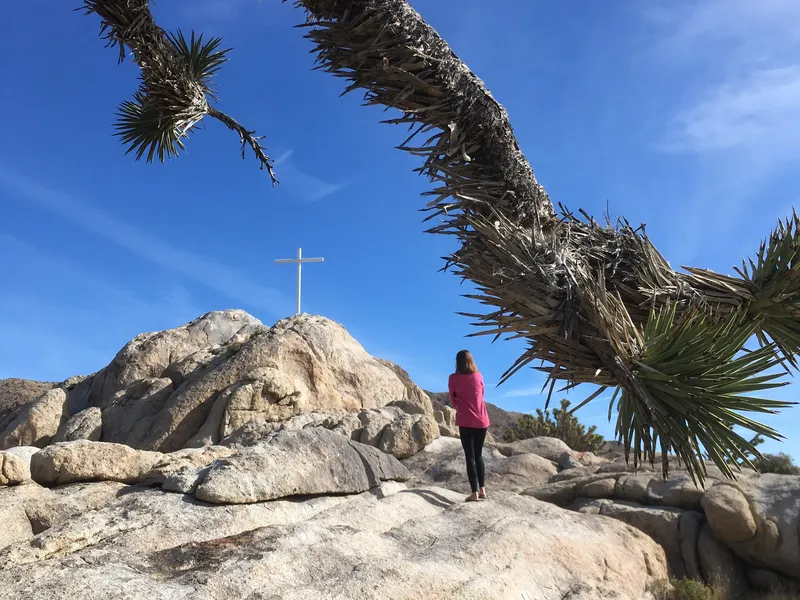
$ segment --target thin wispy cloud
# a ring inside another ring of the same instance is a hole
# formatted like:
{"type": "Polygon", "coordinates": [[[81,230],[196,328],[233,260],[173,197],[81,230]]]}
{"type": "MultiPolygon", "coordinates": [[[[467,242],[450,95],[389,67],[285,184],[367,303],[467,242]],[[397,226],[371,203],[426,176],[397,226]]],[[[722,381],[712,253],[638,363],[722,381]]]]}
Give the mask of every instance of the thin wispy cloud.
{"type": "Polygon", "coordinates": [[[800,157],[800,47],[800,30],[795,26],[800,19],[800,3],[790,0],[709,0],[699,3],[671,4],[648,10],[647,14],[657,31],[656,50],[664,65],[686,74],[685,85],[687,96],[668,123],[668,130],[661,146],[663,150],[707,154],[726,154],[736,161],[736,154],[759,163],[752,167],[755,176],[800,157]]]}
{"type": "Polygon", "coordinates": [[[701,2],[689,1],[677,2],[670,0],[659,3],[648,4],[644,9],[644,13],[650,24],[656,28],[658,49],[671,61],[676,60],[695,64],[702,60],[720,69],[726,69],[737,64],[747,63],[754,65],[778,58],[787,50],[800,44],[800,32],[796,26],[800,13],[800,4],[792,0],[705,0],[701,2]],[[712,51],[713,55],[695,53],[699,45],[712,51]]]}
{"type": "Polygon", "coordinates": [[[733,78],[711,88],[697,103],[679,112],[672,121],[672,129],[667,140],[666,148],[677,151],[706,152],[730,150],[755,150],[761,157],[776,160],[796,158],[800,145],[800,65],[789,67],[759,70],[740,77],[733,78]]]}
{"type": "MultiPolygon", "coordinates": [[[[49,277],[57,274],[83,289],[90,290],[94,296],[116,305],[122,305],[130,309],[143,310],[151,308],[151,303],[140,299],[109,283],[81,266],[54,255],[39,248],[10,234],[0,233],[0,257],[9,257],[9,260],[22,261],[26,266],[26,270],[33,271],[49,277]]],[[[2,258],[0,258],[0,265],[4,264],[2,258]]]]}
{"type": "Polygon", "coordinates": [[[210,258],[182,250],[109,216],[102,212],[78,202],[65,193],[40,185],[24,177],[0,169],[0,183],[21,200],[32,202],[83,229],[127,250],[138,257],[180,274],[231,299],[257,307],[277,316],[282,314],[289,301],[282,293],[251,280],[247,275],[232,267],[210,258]]]}
{"type": "Polygon", "coordinates": [[[319,201],[340,191],[350,182],[346,180],[338,182],[327,181],[317,176],[307,172],[304,168],[299,167],[293,150],[288,150],[278,157],[274,163],[283,188],[300,202],[314,202],[319,201]]]}

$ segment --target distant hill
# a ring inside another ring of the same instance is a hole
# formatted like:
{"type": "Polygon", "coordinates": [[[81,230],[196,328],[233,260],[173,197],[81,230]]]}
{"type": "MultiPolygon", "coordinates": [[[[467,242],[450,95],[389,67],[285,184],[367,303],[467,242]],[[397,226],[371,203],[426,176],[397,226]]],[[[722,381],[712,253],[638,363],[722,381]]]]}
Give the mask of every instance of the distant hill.
{"type": "MultiPolygon", "coordinates": [[[[493,437],[498,441],[502,441],[510,428],[516,424],[519,417],[523,416],[523,413],[511,411],[506,411],[487,401],[487,410],[491,424],[489,430],[493,437]]],[[[434,392],[426,391],[431,400],[435,411],[444,406],[451,406],[448,392],[434,392]]]]}
{"type": "Polygon", "coordinates": [[[29,403],[48,390],[54,387],[57,384],[14,378],[0,379],[0,423],[4,423],[9,416],[16,411],[19,406],[29,403]]]}

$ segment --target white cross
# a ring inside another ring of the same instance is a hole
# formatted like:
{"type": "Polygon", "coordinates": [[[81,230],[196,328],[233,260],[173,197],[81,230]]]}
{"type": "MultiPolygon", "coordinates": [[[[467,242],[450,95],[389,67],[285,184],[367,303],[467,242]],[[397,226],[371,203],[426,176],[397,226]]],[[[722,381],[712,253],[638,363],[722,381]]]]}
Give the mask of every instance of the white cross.
{"type": "Polygon", "coordinates": [[[277,259],[275,262],[279,264],[296,263],[297,265],[297,314],[301,315],[301,281],[302,265],[303,263],[318,262],[324,262],[324,258],[302,258],[302,249],[298,247],[296,259],[277,259]]]}

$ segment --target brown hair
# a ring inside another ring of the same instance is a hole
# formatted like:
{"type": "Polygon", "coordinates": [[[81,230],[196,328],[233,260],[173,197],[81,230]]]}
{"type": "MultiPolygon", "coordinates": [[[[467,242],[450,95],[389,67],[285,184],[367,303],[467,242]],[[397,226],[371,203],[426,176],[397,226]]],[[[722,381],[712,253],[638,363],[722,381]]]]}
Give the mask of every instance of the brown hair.
{"type": "Polygon", "coordinates": [[[474,360],[471,354],[468,350],[460,350],[456,356],[456,374],[470,374],[477,373],[478,369],[474,360]]]}

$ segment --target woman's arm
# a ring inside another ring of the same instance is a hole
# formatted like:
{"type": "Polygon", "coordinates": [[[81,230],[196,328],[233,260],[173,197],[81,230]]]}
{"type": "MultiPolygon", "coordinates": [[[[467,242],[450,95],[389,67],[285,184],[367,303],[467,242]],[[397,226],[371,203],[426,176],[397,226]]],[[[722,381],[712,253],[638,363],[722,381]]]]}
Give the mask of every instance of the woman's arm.
{"type": "Polygon", "coordinates": [[[452,374],[448,380],[448,391],[451,404],[455,409],[457,401],[456,398],[456,394],[454,390],[453,379],[452,374]]]}

